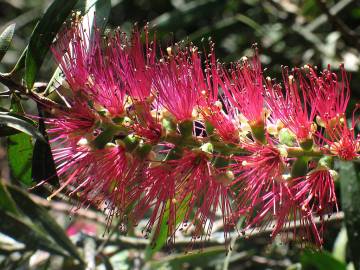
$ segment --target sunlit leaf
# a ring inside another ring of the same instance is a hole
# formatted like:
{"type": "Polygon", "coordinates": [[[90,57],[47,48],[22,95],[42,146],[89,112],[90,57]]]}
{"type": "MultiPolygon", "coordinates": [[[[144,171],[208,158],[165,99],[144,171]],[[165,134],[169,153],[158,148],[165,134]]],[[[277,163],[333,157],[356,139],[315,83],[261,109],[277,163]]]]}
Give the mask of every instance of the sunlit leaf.
{"type": "Polygon", "coordinates": [[[77,250],[64,231],[48,213],[46,209],[39,205],[34,202],[25,192],[18,188],[14,186],[8,186],[9,191],[17,205],[22,211],[26,215],[35,223],[43,227],[46,232],[54,239],[56,243],[69,253],[80,261],[82,261],[82,259],[77,251],[77,250]]]}
{"type": "Polygon", "coordinates": [[[0,112],[0,124],[20,131],[25,133],[29,135],[46,143],[46,141],[43,136],[31,122],[32,121],[25,118],[25,117],[21,116],[11,113],[0,112]]]}
{"type": "Polygon", "coordinates": [[[59,255],[66,256],[66,253],[61,250],[58,246],[47,238],[47,236],[31,224],[29,224],[22,219],[24,218],[19,218],[12,214],[4,210],[0,209],[1,222],[0,223],[0,232],[5,234],[11,237],[20,242],[24,243],[28,249],[33,249],[35,250],[40,249],[54,253],[59,255]]]}
{"type": "Polygon", "coordinates": [[[31,89],[35,81],[38,72],[53,40],[63,23],[66,19],[75,5],[78,0],[69,0],[65,1],[59,0],[55,0],[49,7],[46,11],[42,18],[38,23],[35,28],[30,38],[30,39],[26,55],[25,64],[26,70],[25,75],[25,79],[28,89],[31,89]]]}
{"type": "Polygon", "coordinates": [[[14,34],[15,27],[15,23],[13,23],[6,27],[4,31],[1,33],[0,38],[0,62],[4,56],[9,48],[10,45],[14,34]]]}

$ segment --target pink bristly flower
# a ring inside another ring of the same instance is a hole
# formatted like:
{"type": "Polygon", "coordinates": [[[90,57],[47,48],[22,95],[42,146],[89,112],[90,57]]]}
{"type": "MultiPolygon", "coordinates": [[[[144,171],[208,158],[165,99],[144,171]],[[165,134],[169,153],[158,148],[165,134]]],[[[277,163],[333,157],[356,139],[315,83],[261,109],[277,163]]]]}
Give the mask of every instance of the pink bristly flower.
{"type": "Polygon", "coordinates": [[[215,132],[222,140],[232,143],[239,143],[239,135],[237,114],[231,106],[227,97],[223,94],[219,95],[219,91],[221,83],[220,72],[221,69],[219,64],[217,63],[214,51],[214,44],[210,42],[211,50],[207,57],[205,63],[205,70],[203,71],[201,64],[201,60],[198,53],[193,55],[193,61],[195,68],[195,76],[198,80],[198,84],[197,87],[200,93],[199,96],[199,110],[205,121],[211,124],[215,130],[215,132]]]}
{"type": "Polygon", "coordinates": [[[169,50],[169,56],[161,61],[155,68],[153,74],[153,86],[159,97],[159,103],[171,113],[175,117],[177,121],[191,120],[193,110],[197,104],[198,100],[197,80],[192,55],[198,53],[196,49],[190,48],[186,50],[182,50],[176,47],[177,51],[169,50]]]}
{"type": "Polygon", "coordinates": [[[99,116],[92,110],[82,101],[76,100],[71,108],[62,110],[56,109],[52,111],[53,116],[45,119],[45,123],[49,126],[48,127],[47,131],[50,136],[50,142],[56,144],[65,142],[69,143],[71,141],[76,144],[82,137],[92,133],[95,127],[96,123],[99,119],[99,116]]]}
{"type": "Polygon", "coordinates": [[[280,177],[275,181],[273,181],[271,187],[264,191],[262,196],[258,200],[254,202],[254,208],[257,212],[250,212],[254,215],[249,219],[244,231],[247,230],[251,230],[257,227],[261,229],[272,228],[272,232],[270,236],[274,238],[283,231],[285,230],[284,235],[285,240],[288,240],[290,233],[294,240],[299,239],[302,243],[305,239],[310,242],[315,242],[317,246],[322,246],[322,241],[321,232],[317,226],[314,218],[312,212],[304,210],[294,196],[293,191],[287,180],[281,177],[280,177]],[[286,228],[291,226],[294,225],[293,228],[286,228]]]}
{"type": "Polygon", "coordinates": [[[213,105],[213,106],[206,108],[201,109],[204,119],[210,123],[214,127],[215,131],[214,131],[220,138],[226,142],[237,144],[239,143],[239,125],[236,120],[236,115],[234,111],[233,113],[231,108],[227,109],[228,113],[226,115],[223,111],[220,106],[213,105]]]}
{"type": "Polygon", "coordinates": [[[309,94],[302,87],[298,85],[298,81],[300,70],[295,70],[293,74],[290,75],[288,69],[284,67],[283,72],[283,81],[285,89],[285,95],[280,84],[273,84],[270,78],[267,78],[266,83],[266,90],[267,94],[265,99],[267,106],[271,113],[270,118],[273,122],[280,121],[291,131],[296,135],[298,140],[300,143],[313,137],[314,129],[313,122],[316,112],[316,106],[309,106],[309,94]]]}
{"type": "Polygon", "coordinates": [[[303,88],[306,89],[310,96],[312,106],[316,108],[317,113],[320,117],[320,121],[327,122],[331,121],[331,120],[344,115],[350,98],[350,91],[349,82],[343,65],[340,66],[342,81],[338,82],[338,76],[330,70],[330,65],[327,69],[323,70],[319,77],[318,73],[310,66],[305,66],[307,82],[303,77],[300,82],[303,88]]]}
{"type": "Polygon", "coordinates": [[[294,228],[288,231],[285,235],[292,234],[294,239],[301,238],[316,242],[320,246],[322,241],[312,213],[302,209],[300,203],[295,199],[294,192],[290,183],[283,175],[286,169],[286,160],[274,145],[262,145],[258,143],[244,144],[245,149],[252,154],[245,156],[233,157],[235,162],[229,166],[236,176],[234,181],[231,183],[231,187],[237,196],[235,200],[237,215],[245,217],[245,226],[243,232],[257,228],[264,229],[268,227],[272,228],[271,238],[277,236],[283,229],[299,222],[294,228]]]}
{"type": "Polygon", "coordinates": [[[68,97],[70,102],[74,98],[82,98],[87,101],[90,100],[94,102],[94,108],[101,110],[106,109],[113,117],[120,116],[124,113],[125,89],[122,79],[114,68],[109,68],[110,59],[109,50],[103,48],[103,42],[98,29],[94,28],[91,36],[83,28],[81,22],[73,22],[72,26],[59,36],[57,42],[52,46],[52,50],[68,83],[73,93],[73,97],[68,97]]]}
{"type": "Polygon", "coordinates": [[[154,208],[149,221],[145,229],[148,234],[155,225],[155,235],[154,240],[159,235],[162,222],[166,219],[168,234],[170,244],[174,241],[175,233],[178,229],[188,229],[187,226],[191,224],[194,226],[192,234],[194,241],[199,238],[206,239],[210,235],[213,223],[218,209],[222,210],[224,223],[230,225],[226,217],[230,216],[231,210],[229,199],[229,188],[212,175],[208,155],[202,152],[187,151],[180,159],[163,162],[157,166],[148,169],[147,178],[139,188],[139,192],[145,195],[141,198],[134,211],[137,220],[143,217],[150,208],[154,208]],[[183,221],[181,225],[179,221],[183,221]]]}
{"type": "Polygon", "coordinates": [[[75,146],[73,145],[52,150],[58,176],[64,180],[59,189],[50,196],[53,197],[65,188],[70,197],[74,195],[80,198],[81,206],[86,206],[91,205],[103,209],[107,213],[109,226],[113,217],[115,214],[121,217],[126,213],[125,209],[138,198],[133,197],[129,191],[137,182],[136,176],[142,168],[140,161],[132,162],[132,159],[127,156],[125,151],[122,147],[114,145],[105,147],[104,149],[91,149],[87,144],[75,146]]]}
{"type": "Polygon", "coordinates": [[[73,21],[70,26],[67,26],[58,36],[57,40],[51,47],[52,53],[59,64],[64,75],[71,88],[75,93],[85,88],[89,78],[89,67],[94,64],[92,55],[93,53],[93,48],[98,47],[99,40],[95,38],[91,40],[89,32],[85,31],[81,23],[77,21],[73,21]]]}
{"type": "Polygon", "coordinates": [[[229,168],[233,171],[236,176],[234,180],[231,184],[232,189],[237,193],[242,194],[238,196],[235,202],[240,215],[245,215],[250,224],[250,220],[254,214],[259,215],[262,213],[256,213],[256,210],[265,192],[271,191],[278,178],[281,178],[285,165],[284,160],[279,151],[274,145],[263,145],[259,143],[249,143],[242,146],[252,154],[245,156],[234,156],[233,159],[234,163],[229,165],[229,168]]]}
{"type": "Polygon", "coordinates": [[[330,153],[344,160],[352,160],[359,157],[360,145],[360,137],[355,132],[355,127],[358,121],[358,117],[355,116],[358,106],[353,113],[352,120],[350,126],[347,122],[346,118],[339,116],[335,118],[325,126],[326,136],[319,134],[317,135],[320,137],[330,146],[330,153]]]}
{"type": "Polygon", "coordinates": [[[260,61],[256,51],[253,58],[249,60],[248,58],[244,57],[239,64],[238,62],[232,66],[228,72],[224,67],[223,70],[223,78],[220,82],[225,95],[232,105],[238,109],[245,117],[249,123],[255,125],[264,121],[264,115],[263,111],[264,105],[264,99],[263,74],[260,61]]]}
{"type": "Polygon", "coordinates": [[[312,171],[305,176],[297,179],[292,180],[292,189],[294,193],[294,197],[304,211],[316,214],[320,216],[333,213],[334,208],[338,212],[338,208],[337,201],[335,191],[334,181],[332,173],[328,169],[320,168],[312,171]]]}
{"type": "Polygon", "coordinates": [[[141,40],[142,34],[137,27],[134,27],[130,43],[127,39],[126,35],[120,31],[116,31],[114,36],[109,39],[109,56],[111,59],[111,66],[121,77],[126,86],[127,92],[134,101],[143,101],[150,96],[152,83],[151,70],[155,64],[156,48],[155,35],[152,41],[150,39],[147,25],[144,29],[145,44],[143,47],[141,40]]]}

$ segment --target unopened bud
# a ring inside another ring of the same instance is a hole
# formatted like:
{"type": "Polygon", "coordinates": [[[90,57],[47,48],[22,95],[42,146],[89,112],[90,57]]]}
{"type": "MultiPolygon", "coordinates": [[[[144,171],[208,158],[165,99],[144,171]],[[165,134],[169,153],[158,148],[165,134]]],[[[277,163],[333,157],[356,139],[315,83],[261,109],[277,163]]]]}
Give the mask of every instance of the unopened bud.
{"type": "Polygon", "coordinates": [[[289,81],[290,86],[292,83],[293,85],[294,77],[293,75],[289,75],[288,79],[289,81]]]}
{"type": "Polygon", "coordinates": [[[334,181],[338,181],[339,177],[338,171],[337,173],[335,170],[329,170],[329,172],[332,177],[334,181]]]}

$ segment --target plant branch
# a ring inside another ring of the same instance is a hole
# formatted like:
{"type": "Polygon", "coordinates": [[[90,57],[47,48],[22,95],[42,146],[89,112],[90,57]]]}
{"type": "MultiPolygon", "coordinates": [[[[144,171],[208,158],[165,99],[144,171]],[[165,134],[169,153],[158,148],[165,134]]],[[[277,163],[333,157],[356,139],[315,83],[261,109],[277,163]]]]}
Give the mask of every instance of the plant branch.
{"type": "Polygon", "coordinates": [[[339,17],[334,15],[328,8],[325,1],[323,0],[316,0],[317,3],[320,8],[327,16],[329,21],[343,36],[347,41],[347,42],[355,47],[359,50],[360,50],[360,36],[354,31],[347,26],[339,17]]]}

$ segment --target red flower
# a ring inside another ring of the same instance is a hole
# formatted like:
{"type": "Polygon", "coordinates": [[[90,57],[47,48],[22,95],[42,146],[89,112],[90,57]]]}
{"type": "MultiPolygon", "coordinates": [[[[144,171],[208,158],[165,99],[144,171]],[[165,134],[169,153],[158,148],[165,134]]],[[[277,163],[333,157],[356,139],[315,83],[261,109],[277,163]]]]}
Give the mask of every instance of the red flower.
{"type": "Polygon", "coordinates": [[[327,136],[324,136],[319,133],[318,136],[324,140],[330,147],[330,152],[334,155],[344,160],[352,160],[359,157],[360,143],[360,137],[355,132],[355,127],[358,120],[355,115],[357,108],[353,112],[352,122],[350,128],[345,118],[341,117],[333,118],[331,122],[327,123],[325,129],[327,136]]]}
{"type": "Polygon", "coordinates": [[[149,34],[148,27],[144,27],[145,46],[142,45],[141,40],[141,33],[136,26],[133,30],[130,45],[125,34],[119,31],[117,31],[113,37],[109,41],[110,43],[108,48],[110,61],[110,69],[113,69],[121,78],[125,85],[127,92],[132,99],[138,101],[143,101],[150,96],[152,83],[151,70],[155,64],[156,46],[155,37],[152,42],[149,39],[149,34]]]}
{"type": "Polygon", "coordinates": [[[156,66],[153,75],[153,85],[159,96],[159,103],[165,108],[175,117],[177,121],[192,120],[192,113],[198,101],[198,93],[196,71],[194,63],[192,60],[192,55],[197,54],[197,50],[191,48],[188,50],[180,50],[174,55],[171,54],[168,59],[163,61],[156,66]]]}
{"type": "Polygon", "coordinates": [[[335,192],[334,181],[333,177],[331,173],[328,169],[316,169],[305,176],[297,179],[292,180],[294,181],[292,189],[295,192],[294,197],[298,201],[300,205],[303,210],[308,212],[315,213],[320,216],[327,214],[332,213],[334,209],[338,210],[337,201],[335,192]]]}
{"type": "Polygon", "coordinates": [[[170,243],[174,241],[175,232],[181,226],[182,230],[191,224],[194,226],[193,233],[193,239],[202,238],[206,239],[210,235],[212,226],[218,209],[222,210],[224,223],[229,224],[228,218],[231,213],[231,209],[229,199],[229,192],[228,187],[218,180],[220,176],[217,177],[212,171],[208,156],[203,152],[198,152],[186,151],[181,159],[175,160],[169,160],[147,170],[147,178],[139,188],[139,192],[145,195],[139,202],[134,210],[136,220],[139,220],[150,208],[154,208],[146,228],[146,233],[150,232],[155,224],[155,240],[160,231],[161,224],[165,218],[168,228],[167,234],[170,238],[170,243]],[[177,218],[178,216],[183,221],[182,226],[177,218]]]}
{"type": "Polygon", "coordinates": [[[330,66],[326,69],[318,76],[315,70],[311,66],[306,66],[305,69],[307,71],[306,76],[308,79],[308,83],[303,77],[300,81],[302,85],[308,92],[311,98],[311,104],[315,107],[317,112],[320,117],[320,121],[328,122],[340,116],[344,116],[350,97],[350,91],[349,82],[343,65],[340,66],[341,72],[342,82],[339,82],[336,74],[331,72],[330,66]]]}
{"type": "Polygon", "coordinates": [[[244,144],[244,148],[252,154],[245,156],[234,156],[233,159],[235,163],[230,165],[229,166],[236,176],[234,181],[230,184],[238,195],[236,203],[239,214],[245,214],[249,220],[256,211],[260,200],[267,191],[272,190],[274,184],[281,176],[283,172],[285,164],[282,156],[277,148],[271,145],[263,145],[256,143],[252,143],[248,144],[244,144]]]}
{"type": "Polygon", "coordinates": [[[313,120],[315,116],[316,110],[315,106],[309,108],[309,94],[302,85],[298,86],[298,80],[301,76],[299,70],[295,70],[294,75],[290,75],[286,67],[283,71],[283,81],[285,88],[285,95],[282,88],[279,84],[273,84],[269,77],[267,80],[267,87],[266,104],[271,113],[270,117],[274,123],[279,120],[291,131],[296,135],[299,142],[305,141],[312,138],[314,131],[313,120]]]}
{"type": "Polygon", "coordinates": [[[261,68],[261,64],[256,51],[255,52],[255,56],[249,60],[245,57],[238,63],[231,67],[232,68],[228,71],[223,67],[223,78],[220,82],[225,94],[225,95],[232,105],[238,109],[246,118],[250,124],[254,124],[263,123],[264,119],[264,115],[263,111],[264,107],[264,100],[263,73],[261,68]]]}

